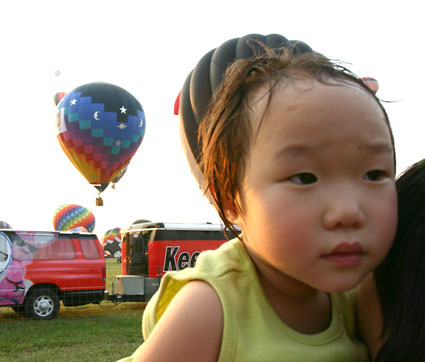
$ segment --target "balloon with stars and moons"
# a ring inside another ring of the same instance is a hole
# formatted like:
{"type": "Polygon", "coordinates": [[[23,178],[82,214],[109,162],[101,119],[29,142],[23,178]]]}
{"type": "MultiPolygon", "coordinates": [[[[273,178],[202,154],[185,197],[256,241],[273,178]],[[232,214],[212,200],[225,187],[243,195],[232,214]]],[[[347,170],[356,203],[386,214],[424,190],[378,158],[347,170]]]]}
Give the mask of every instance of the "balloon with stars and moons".
{"type": "Polygon", "coordinates": [[[57,106],[57,120],[58,140],[63,150],[74,165],[81,173],[100,193],[126,169],[132,157],[139,147],[144,137],[146,125],[145,116],[142,106],[137,99],[124,89],[113,84],[96,82],[81,86],[68,93],[62,98],[57,106]]]}

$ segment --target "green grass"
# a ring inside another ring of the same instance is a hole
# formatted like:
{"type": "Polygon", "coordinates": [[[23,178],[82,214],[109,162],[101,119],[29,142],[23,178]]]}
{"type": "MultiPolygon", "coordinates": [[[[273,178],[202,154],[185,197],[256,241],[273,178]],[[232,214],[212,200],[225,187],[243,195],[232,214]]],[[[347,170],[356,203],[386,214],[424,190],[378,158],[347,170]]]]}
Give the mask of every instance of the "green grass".
{"type": "Polygon", "coordinates": [[[105,259],[106,263],[107,270],[106,279],[106,290],[110,292],[112,291],[112,283],[115,278],[115,276],[120,275],[122,275],[122,265],[121,263],[117,263],[115,258],[107,258],[109,259],[105,259]]]}
{"type": "MultiPolygon", "coordinates": [[[[141,330],[141,318],[146,303],[130,302],[118,304],[106,301],[96,305],[92,304],[76,307],[64,307],[62,303],[58,318],[48,321],[42,321],[30,320],[13,312],[11,308],[6,307],[0,308],[0,361],[114,361],[132,354],[142,341],[141,330]]],[[[107,259],[107,290],[111,291],[112,279],[121,274],[121,264],[116,263],[115,259],[107,259]]]]}

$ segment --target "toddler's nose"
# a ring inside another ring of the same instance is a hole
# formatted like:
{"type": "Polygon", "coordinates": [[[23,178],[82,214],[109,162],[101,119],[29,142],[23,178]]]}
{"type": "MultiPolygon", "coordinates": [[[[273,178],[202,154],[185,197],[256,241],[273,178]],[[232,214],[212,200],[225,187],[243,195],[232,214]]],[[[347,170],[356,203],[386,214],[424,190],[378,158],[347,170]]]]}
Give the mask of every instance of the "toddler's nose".
{"type": "Polygon", "coordinates": [[[328,202],[328,206],[325,212],[323,223],[326,229],[333,229],[339,227],[355,228],[359,228],[364,225],[365,220],[365,216],[361,208],[359,201],[353,196],[345,193],[345,194],[330,198],[328,202]]]}

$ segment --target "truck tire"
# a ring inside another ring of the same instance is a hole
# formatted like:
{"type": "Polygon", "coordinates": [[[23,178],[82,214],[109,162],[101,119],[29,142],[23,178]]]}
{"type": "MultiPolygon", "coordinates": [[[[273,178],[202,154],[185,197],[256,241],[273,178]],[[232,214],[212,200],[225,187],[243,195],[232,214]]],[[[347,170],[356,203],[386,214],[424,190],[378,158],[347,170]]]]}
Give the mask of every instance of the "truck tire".
{"type": "Polygon", "coordinates": [[[58,314],[59,310],[59,300],[58,295],[51,289],[45,288],[41,288],[32,290],[26,299],[25,304],[25,313],[28,318],[37,319],[51,319],[55,318],[58,314]]]}

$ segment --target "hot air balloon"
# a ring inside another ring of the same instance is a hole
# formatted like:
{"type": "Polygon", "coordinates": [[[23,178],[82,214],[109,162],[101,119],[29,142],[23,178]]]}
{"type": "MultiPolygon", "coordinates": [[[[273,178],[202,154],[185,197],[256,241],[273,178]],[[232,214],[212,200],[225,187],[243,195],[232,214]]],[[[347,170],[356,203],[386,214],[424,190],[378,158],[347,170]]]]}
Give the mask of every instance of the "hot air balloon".
{"type": "Polygon", "coordinates": [[[379,84],[377,80],[375,78],[371,77],[362,77],[361,79],[367,86],[372,92],[376,94],[379,89],[379,84]]]}
{"type": "Polygon", "coordinates": [[[227,66],[236,60],[249,58],[253,56],[255,52],[263,51],[256,41],[265,44],[270,48],[277,52],[281,52],[286,48],[291,48],[294,55],[305,53],[314,51],[305,43],[300,41],[289,40],[282,36],[277,34],[263,35],[255,34],[251,34],[240,38],[231,39],[205,54],[188,76],[185,81],[183,87],[176,100],[174,106],[174,114],[178,113],[180,122],[179,126],[181,143],[192,172],[197,180],[199,185],[202,185],[202,176],[198,165],[199,159],[199,146],[197,141],[198,127],[206,110],[209,101],[214,91],[220,83],[227,66]]]}
{"type": "Polygon", "coordinates": [[[0,229],[12,229],[11,225],[4,221],[0,221],[0,229]]]}
{"type": "Polygon", "coordinates": [[[121,251],[122,241],[120,232],[121,228],[115,228],[107,231],[105,233],[102,239],[102,246],[104,250],[109,252],[112,255],[117,258],[121,257],[121,251]]]}
{"type": "Polygon", "coordinates": [[[144,223],[148,223],[152,221],[151,220],[143,219],[139,219],[135,221],[130,225],[132,226],[138,224],[144,223]]]}
{"type": "Polygon", "coordinates": [[[112,181],[112,185],[111,187],[115,189],[115,185],[123,176],[126,172],[128,167],[128,164],[127,166],[123,168],[120,172],[112,181]]]}
{"type": "Polygon", "coordinates": [[[56,106],[58,105],[60,101],[66,94],[65,92],[59,92],[54,95],[54,102],[56,106]]]}
{"type": "Polygon", "coordinates": [[[74,228],[73,228],[68,231],[70,231],[79,233],[84,232],[88,232],[88,230],[83,226],[79,226],[74,228]]]}
{"type": "Polygon", "coordinates": [[[58,140],[65,153],[74,165],[87,180],[91,184],[101,193],[127,166],[143,140],[146,124],[144,111],[137,99],[124,89],[113,84],[96,82],[87,84],[79,87],[66,94],[59,103],[57,107],[57,118],[58,140]]]}
{"type": "Polygon", "coordinates": [[[80,232],[81,231],[93,232],[95,225],[95,220],[94,216],[92,212],[86,208],[82,206],[74,204],[64,204],[57,208],[54,214],[53,221],[53,225],[55,230],[60,231],[69,231],[71,230],[80,232]],[[85,228],[85,230],[76,228],[83,227],[85,228]]]}

